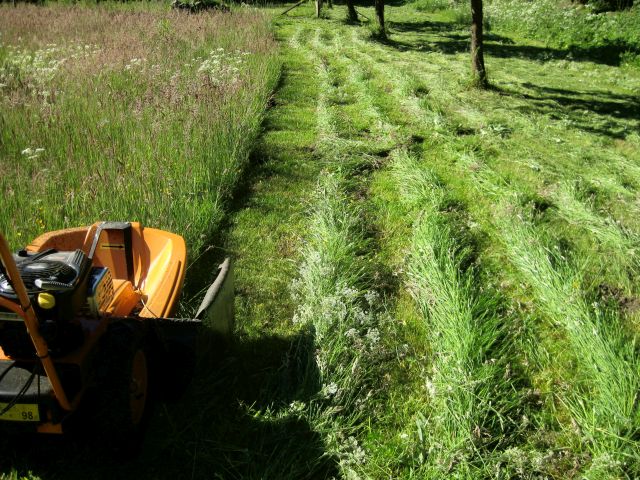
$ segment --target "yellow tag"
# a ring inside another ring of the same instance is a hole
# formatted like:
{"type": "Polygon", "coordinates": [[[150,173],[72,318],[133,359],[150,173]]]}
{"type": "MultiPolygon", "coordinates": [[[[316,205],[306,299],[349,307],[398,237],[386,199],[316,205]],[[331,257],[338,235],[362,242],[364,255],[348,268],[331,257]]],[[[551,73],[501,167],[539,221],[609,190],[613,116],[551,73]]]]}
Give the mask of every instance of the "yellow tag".
{"type": "MultiPolygon", "coordinates": [[[[30,422],[39,422],[40,418],[38,406],[37,404],[17,404],[0,416],[0,420],[30,422]]],[[[0,411],[4,410],[8,404],[6,403],[0,403],[0,411]]]]}

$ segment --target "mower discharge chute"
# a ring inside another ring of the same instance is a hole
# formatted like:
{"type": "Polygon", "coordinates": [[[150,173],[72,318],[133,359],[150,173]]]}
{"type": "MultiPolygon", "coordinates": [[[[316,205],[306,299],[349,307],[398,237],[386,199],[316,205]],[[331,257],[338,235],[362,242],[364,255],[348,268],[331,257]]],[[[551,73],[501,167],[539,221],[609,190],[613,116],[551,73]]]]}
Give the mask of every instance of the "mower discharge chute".
{"type": "Polygon", "coordinates": [[[183,237],[164,231],[145,227],[133,222],[101,222],[91,226],[50,232],[39,237],[23,250],[12,254],[4,237],[0,234],[0,428],[37,431],[43,433],[64,433],[73,422],[74,414],[89,401],[91,420],[102,435],[130,441],[141,434],[147,408],[147,398],[152,391],[175,390],[171,384],[183,382],[178,389],[183,389],[195,362],[197,349],[208,355],[232,334],[233,326],[233,276],[229,258],[222,264],[194,319],[171,319],[183,285],[185,272],[186,250],[183,237]]]}

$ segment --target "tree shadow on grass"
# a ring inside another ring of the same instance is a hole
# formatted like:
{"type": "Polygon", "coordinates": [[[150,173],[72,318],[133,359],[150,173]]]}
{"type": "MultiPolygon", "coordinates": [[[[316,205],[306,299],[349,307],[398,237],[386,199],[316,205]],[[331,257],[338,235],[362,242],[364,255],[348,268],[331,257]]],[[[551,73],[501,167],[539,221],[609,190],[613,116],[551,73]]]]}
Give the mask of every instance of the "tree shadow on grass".
{"type": "Polygon", "coordinates": [[[323,440],[302,416],[284,408],[293,402],[308,400],[319,391],[320,381],[314,355],[315,350],[313,333],[308,331],[289,338],[271,337],[239,341],[220,365],[200,364],[192,385],[177,403],[156,404],[142,451],[136,458],[129,460],[111,456],[91,435],[90,430],[83,434],[84,441],[37,436],[0,438],[0,473],[8,474],[13,467],[21,477],[31,474],[47,478],[79,479],[146,478],[241,479],[262,478],[285,479],[318,479],[331,478],[337,475],[337,460],[326,453],[323,440]]]}
{"type": "Polygon", "coordinates": [[[605,91],[583,91],[571,90],[542,86],[526,82],[521,85],[526,92],[510,90],[503,87],[498,90],[500,94],[526,99],[527,103],[514,107],[522,112],[528,114],[532,113],[546,115],[553,119],[564,120],[570,120],[572,128],[618,139],[624,139],[630,133],[640,131],[640,99],[633,95],[617,94],[605,91]]]}
{"type": "MultiPolygon", "coordinates": [[[[566,48],[556,48],[518,44],[508,37],[489,32],[485,36],[485,52],[489,57],[504,58],[522,58],[539,61],[558,60],[586,61],[613,66],[619,66],[625,53],[640,55],[640,46],[621,39],[610,41],[598,46],[587,46],[573,45],[566,48]]],[[[456,54],[470,51],[470,34],[464,30],[469,28],[456,22],[428,21],[413,22],[388,22],[389,29],[405,33],[411,32],[431,34],[431,37],[410,42],[405,42],[392,39],[384,43],[389,46],[402,51],[409,51],[413,50],[426,52],[433,51],[448,54],[456,54]]]]}

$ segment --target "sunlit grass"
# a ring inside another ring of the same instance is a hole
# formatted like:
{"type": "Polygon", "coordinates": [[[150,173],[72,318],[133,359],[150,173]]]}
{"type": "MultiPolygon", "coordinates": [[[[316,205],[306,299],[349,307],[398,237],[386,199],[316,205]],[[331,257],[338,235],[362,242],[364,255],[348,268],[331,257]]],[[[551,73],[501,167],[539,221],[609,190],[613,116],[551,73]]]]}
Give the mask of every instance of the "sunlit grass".
{"type": "Polygon", "coordinates": [[[430,170],[425,168],[405,151],[394,153],[391,172],[402,200],[409,209],[414,220],[406,267],[406,283],[424,321],[424,327],[432,353],[426,379],[428,397],[422,411],[417,413],[417,429],[416,440],[420,446],[421,471],[424,478],[441,478],[445,475],[453,475],[459,478],[476,478],[488,475],[500,452],[514,446],[513,431],[524,428],[515,414],[520,400],[509,371],[513,344],[508,338],[506,320],[501,316],[498,298],[488,289],[482,288],[476,271],[470,264],[471,251],[463,238],[455,238],[460,233],[450,226],[445,212],[447,195],[442,184],[430,170]]]}
{"type": "MultiPolygon", "coordinates": [[[[601,384],[597,389],[610,392],[589,404],[594,392],[573,364],[581,339],[573,347],[554,325],[538,323],[545,316],[538,290],[526,288],[533,273],[522,274],[515,257],[505,251],[506,225],[495,221],[502,204],[508,204],[513,211],[534,209],[529,234],[560,244],[559,253],[577,261],[578,290],[587,303],[601,301],[603,324],[611,323],[612,336],[601,334],[606,343],[585,347],[602,353],[600,360],[624,369],[633,363],[633,330],[628,329],[626,305],[637,293],[635,238],[638,225],[631,212],[636,211],[635,127],[638,119],[632,115],[631,78],[637,78],[637,72],[618,70],[598,62],[559,60],[539,63],[537,53],[544,54],[545,45],[510,45],[507,31],[498,32],[488,51],[497,90],[481,93],[467,89],[461,80],[468,68],[464,40],[467,33],[450,22],[450,13],[416,18],[398,9],[390,15],[392,43],[383,45],[368,41],[365,30],[352,36],[356,45],[348,56],[365,64],[374,77],[368,82],[383,116],[407,127],[419,144],[408,145],[418,160],[402,171],[380,172],[378,182],[383,185],[391,174],[405,178],[396,184],[407,207],[424,210],[421,224],[433,222],[426,198],[447,191],[444,212],[465,209],[466,221],[451,224],[447,237],[459,240],[471,230],[479,241],[476,261],[490,274],[475,279],[473,286],[485,291],[495,286],[504,293],[507,308],[523,318],[532,336],[508,355],[520,364],[533,383],[541,408],[520,422],[523,429],[528,421],[536,425],[534,436],[507,441],[500,466],[523,477],[567,473],[573,461],[586,475],[626,475],[636,468],[628,455],[634,451],[633,434],[618,442],[602,440],[615,434],[601,434],[598,446],[584,440],[603,427],[574,408],[573,399],[581,398],[591,411],[610,410],[612,398],[626,395],[623,405],[633,401],[632,388],[601,384]],[[571,455],[545,454],[540,448],[556,448],[571,444],[571,455]],[[574,416],[576,424],[586,421],[592,430],[582,438],[569,420],[574,416]],[[609,287],[614,293],[601,299],[609,287]],[[563,435],[553,432],[561,426],[563,435]],[[581,439],[585,449],[576,447],[581,439]]],[[[396,248],[411,248],[413,235],[440,242],[439,228],[415,227],[408,239],[406,210],[378,201],[383,223],[396,248]]],[[[418,255],[402,264],[402,251],[391,256],[400,271],[409,271],[430,256],[418,255]]],[[[481,457],[489,469],[496,457],[484,453],[481,457]]],[[[625,425],[634,424],[633,412],[629,412],[625,425]]],[[[570,285],[576,278],[569,276],[559,282],[570,285]]],[[[411,464],[404,456],[395,466],[411,464]]],[[[391,416],[385,420],[392,425],[400,418],[391,416]]],[[[427,441],[434,449],[443,442],[427,441]]],[[[445,284],[454,289],[457,284],[453,279],[445,284]]]]}
{"type": "Polygon", "coordinates": [[[197,251],[221,223],[225,203],[244,168],[279,70],[267,17],[259,12],[214,13],[195,16],[154,9],[144,12],[103,8],[52,6],[41,8],[23,5],[18,8],[3,7],[0,17],[0,73],[2,77],[0,163],[3,172],[0,182],[4,200],[0,228],[16,248],[43,231],[87,224],[106,219],[139,221],[152,226],[169,229],[184,236],[191,250],[197,251]]]}
{"type": "Polygon", "coordinates": [[[637,461],[640,450],[636,437],[640,423],[638,400],[640,385],[640,361],[634,344],[624,332],[615,313],[606,310],[596,303],[589,304],[583,293],[580,270],[557,251],[545,248],[539,234],[523,220],[512,213],[507,213],[497,219],[510,260],[520,271],[527,284],[531,286],[541,310],[552,324],[563,329],[578,367],[578,373],[571,391],[561,398],[579,425],[584,447],[593,452],[594,460],[587,474],[593,479],[603,475],[623,476],[626,472],[638,471],[637,461]]]}

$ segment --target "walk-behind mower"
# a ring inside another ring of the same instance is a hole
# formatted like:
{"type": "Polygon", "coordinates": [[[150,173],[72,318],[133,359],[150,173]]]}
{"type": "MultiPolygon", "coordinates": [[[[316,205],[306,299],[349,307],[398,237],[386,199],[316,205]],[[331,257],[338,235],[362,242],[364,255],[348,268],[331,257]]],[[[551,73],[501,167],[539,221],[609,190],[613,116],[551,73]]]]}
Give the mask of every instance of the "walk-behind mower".
{"type": "Polygon", "coordinates": [[[60,434],[72,430],[79,411],[86,413],[92,429],[100,437],[125,445],[139,439],[146,416],[151,392],[174,389],[176,380],[184,380],[195,361],[197,349],[217,348],[233,330],[233,277],[229,259],[222,264],[194,319],[172,319],[185,275],[186,250],[184,240],[178,235],[128,222],[101,222],[91,226],[50,232],[37,238],[23,250],[12,254],[4,237],[0,234],[0,429],[60,434]]]}

